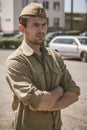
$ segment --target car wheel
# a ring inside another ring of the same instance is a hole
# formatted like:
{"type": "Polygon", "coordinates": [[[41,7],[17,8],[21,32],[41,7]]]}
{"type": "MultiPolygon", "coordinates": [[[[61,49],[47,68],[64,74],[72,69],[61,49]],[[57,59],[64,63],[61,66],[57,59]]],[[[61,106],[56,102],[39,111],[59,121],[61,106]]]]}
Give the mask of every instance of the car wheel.
{"type": "Polygon", "coordinates": [[[83,62],[87,62],[87,53],[85,52],[83,52],[81,56],[81,61],[83,62]]]}

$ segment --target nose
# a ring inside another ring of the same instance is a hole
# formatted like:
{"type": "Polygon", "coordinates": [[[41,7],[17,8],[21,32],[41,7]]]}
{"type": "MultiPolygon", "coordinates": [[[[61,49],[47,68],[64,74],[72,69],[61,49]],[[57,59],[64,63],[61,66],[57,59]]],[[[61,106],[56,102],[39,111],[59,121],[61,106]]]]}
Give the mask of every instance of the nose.
{"type": "Polygon", "coordinates": [[[39,32],[43,32],[42,33],[45,31],[45,27],[41,25],[40,27],[39,25],[39,32]]]}

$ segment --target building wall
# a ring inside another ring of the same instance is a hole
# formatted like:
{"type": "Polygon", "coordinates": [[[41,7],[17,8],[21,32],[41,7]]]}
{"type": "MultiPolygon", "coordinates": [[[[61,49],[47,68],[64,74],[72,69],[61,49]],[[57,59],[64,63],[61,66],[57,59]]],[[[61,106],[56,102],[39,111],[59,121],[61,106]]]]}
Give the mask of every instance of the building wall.
{"type": "Polygon", "coordinates": [[[1,1],[2,11],[0,13],[1,24],[0,26],[2,27],[0,27],[2,31],[6,33],[10,33],[14,32],[18,30],[18,18],[21,11],[23,7],[29,3],[33,2],[34,1],[39,2],[43,4],[43,2],[47,2],[49,3],[49,7],[50,8],[46,9],[46,13],[49,20],[48,25],[49,27],[52,26],[50,27],[54,26],[54,18],[58,18],[59,22],[58,20],[58,25],[56,25],[64,28],[65,27],[65,23],[64,8],[64,0],[7,0],[9,1],[5,0],[0,0],[1,1]],[[54,10],[53,7],[54,2],[59,2],[60,7],[59,8],[58,10],[54,10]]]}
{"type": "Polygon", "coordinates": [[[7,0],[9,1],[5,0],[1,0],[1,10],[2,8],[1,13],[1,28],[3,31],[4,32],[8,33],[13,32],[14,28],[13,21],[14,20],[13,17],[14,17],[13,12],[13,0],[7,0]]]}
{"type": "MultiPolygon", "coordinates": [[[[86,13],[82,14],[84,13],[73,13],[72,18],[72,30],[87,30],[87,14],[86,13]]],[[[71,30],[71,14],[69,13],[65,13],[65,24],[66,30],[71,30]]]]}
{"type": "Polygon", "coordinates": [[[14,10],[13,8],[14,12],[14,20],[13,18],[14,24],[13,22],[14,30],[17,31],[18,29],[18,25],[19,21],[18,20],[20,13],[22,9],[22,4],[21,0],[14,0],[14,4],[13,2],[14,6],[14,10]]]}
{"type": "Polygon", "coordinates": [[[71,5],[71,4],[71,0],[65,0],[65,24],[66,30],[73,30],[71,29],[76,30],[87,30],[87,0],[73,0],[73,5],[71,5]],[[71,13],[71,6],[72,6],[73,9],[71,13]]]}
{"type": "Polygon", "coordinates": [[[65,21],[64,8],[64,0],[56,0],[56,1],[60,3],[60,5],[59,10],[55,10],[53,9],[53,5],[55,1],[55,0],[49,1],[51,0],[48,0],[50,4],[49,6],[49,10],[46,10],[47,16],[49,19],[49,25],[47,26],[54,26],[54,20],[55,16],[57,18],[59,18],[59,26],[64,27],[65,27],[65,21]]]}

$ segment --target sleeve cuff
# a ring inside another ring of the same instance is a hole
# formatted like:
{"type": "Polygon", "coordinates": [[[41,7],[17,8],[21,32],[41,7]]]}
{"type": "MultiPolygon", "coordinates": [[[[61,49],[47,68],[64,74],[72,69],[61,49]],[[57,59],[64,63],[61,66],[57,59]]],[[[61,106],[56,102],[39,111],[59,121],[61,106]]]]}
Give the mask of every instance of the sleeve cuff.
{"type": "Polygon", "coordinates": [[[37,108],[38,104],[40,103],[42,95],[44,95],[44,92],[39,90],[37,90],[31,98],[31,100],[29,104],[34,108],[37,108]]]}

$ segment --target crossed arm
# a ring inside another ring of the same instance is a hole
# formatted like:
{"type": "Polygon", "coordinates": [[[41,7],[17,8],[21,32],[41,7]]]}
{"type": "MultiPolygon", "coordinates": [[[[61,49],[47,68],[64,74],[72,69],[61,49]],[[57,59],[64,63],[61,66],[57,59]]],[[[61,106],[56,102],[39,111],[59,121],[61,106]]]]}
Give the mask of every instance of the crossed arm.
{"type": "Polygon", "coordinates": [[[78,94],[76,92],[72,92],[68,91],[64,93],[64,91],[62,87],[58,87],[53,90],[54,91],[48,92],[44,91],[44,95],[42,96],[41,101],[38,106],[37,109],[39,111],[57,111],[63,109],[67,107],[71,104],[77,101],[78,99],[78,94]]]}
{"type": "MultiPolygon", "coordinates": [[[[32,92],[34,94],[33,98],[37,97],[37,93],[35,96],[34,90],[36,93],[37,89],[36,90],[35,86],[31,87],[32,85],[31,79],[30,81],[28,78],[29,76],[27,74],[25,70],[27,69],[23,67],[25,66],[23,65],[19,62],[13,60],[13,61],[11,60],[8,65],[8,74],[9,80],[11,83],[11,88],[13,88],[12,92],[16,93],[17,96],[20,102],[21,100],[25,105],[29,105],[29,107],[33,112],[33,107],[32,103],[29,103],[30,100],[32,96],[32,92]],[[11,68],[10,66],[11,64],[11,68]],[[19,83],[18,81],[19,79],[19,83]],[[23,71],[20,71],[21,70],[23,71]]],[[[78,99],[78,95],[80,95],[75,92],[66,91],[64,92],[63,88],[60,86],[59,86],[53,90],[49,92],[45,91],[42,92],[45,93],[41,95],[41,98],[39,103],[37,107],[35,107],[35,110],[40,111],[57,111],[65,108],[71,104],[77,101],[78,99]]]]}

